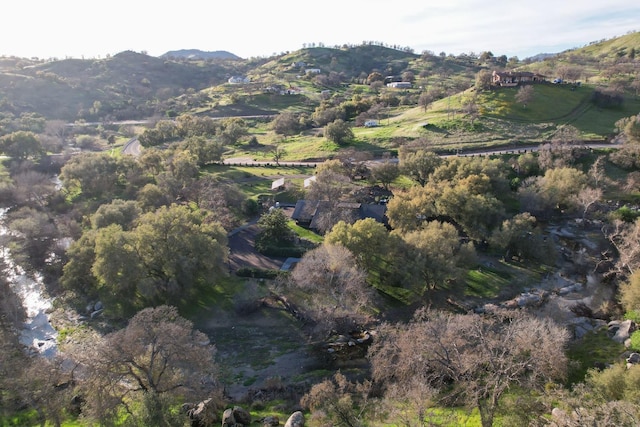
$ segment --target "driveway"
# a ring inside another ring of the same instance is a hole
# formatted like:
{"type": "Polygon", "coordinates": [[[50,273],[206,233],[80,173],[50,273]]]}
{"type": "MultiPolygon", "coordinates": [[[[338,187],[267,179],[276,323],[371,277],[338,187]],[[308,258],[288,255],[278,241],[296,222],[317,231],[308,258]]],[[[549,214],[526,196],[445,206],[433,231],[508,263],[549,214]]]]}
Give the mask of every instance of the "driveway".
{"type": "MultiPolygon", "coordinates": [[[[257,219],[230,232],[228,238],[228,244],[230,249],[229,260],[229,266],[230,272],[234,272],[243,267],[279,270],[287,258],[285,257],[270,257],[260,254],[255,248],[254,242],[256,237],[260,230],[256,223],[257,219]]],[[[293,208],[285,207],[283,209],[286,215],[290,217],[293,212],[293,208]]]]}

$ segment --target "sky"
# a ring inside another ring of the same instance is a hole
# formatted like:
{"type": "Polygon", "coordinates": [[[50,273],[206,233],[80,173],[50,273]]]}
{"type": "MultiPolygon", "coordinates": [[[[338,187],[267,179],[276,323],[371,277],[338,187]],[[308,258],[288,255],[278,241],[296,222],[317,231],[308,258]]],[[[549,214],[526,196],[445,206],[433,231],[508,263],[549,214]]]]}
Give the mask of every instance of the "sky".
{"type": "Polygon", "coordinates": [[[316,1],[286,0],[245,0],[241,1],[209,0],[152,1],[148,0],[5,0],[0,8],[0,55],[47,59],[52,58],[102,58],[128,50],[159,56],[171,50],[198,49],[205,51],[226,50],[243,58],[268,56],[302,48],[305,44],[322,43],[327,47],[371,41],[410,47],[417,53],[426,51],[451,54],[491,52],[495,55],[516,56],[521,59],[540,53],[555,53],[640,30],[640,0],[537,0],[533,1],[445,0],[408,0],[398,3],[387,0],[320,0],[316,1]]]}

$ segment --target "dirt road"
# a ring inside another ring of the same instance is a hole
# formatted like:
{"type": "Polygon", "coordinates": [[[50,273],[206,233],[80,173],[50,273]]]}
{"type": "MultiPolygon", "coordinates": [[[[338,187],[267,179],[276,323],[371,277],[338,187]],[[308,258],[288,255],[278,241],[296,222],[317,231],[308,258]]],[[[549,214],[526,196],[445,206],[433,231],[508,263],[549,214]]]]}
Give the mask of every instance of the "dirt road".
{"type": "MultiPolygon", "coordinates": [[[[228,244],[230,249],[229,262],[229,268],[232,273],[243,267],[251,267],[265,269],[280,269],[286,259],[285,257],[270,257],[260,254],[255,248],[254,242],[256,237],[259,232],[259,228],[256,223],[256,219],[243,226],[236,229],[229,233],[229,240],[228,244]]],[[[289,218],[292,214],[294,209],[291,207],[284,207],[283,211],[289,218]]]]}

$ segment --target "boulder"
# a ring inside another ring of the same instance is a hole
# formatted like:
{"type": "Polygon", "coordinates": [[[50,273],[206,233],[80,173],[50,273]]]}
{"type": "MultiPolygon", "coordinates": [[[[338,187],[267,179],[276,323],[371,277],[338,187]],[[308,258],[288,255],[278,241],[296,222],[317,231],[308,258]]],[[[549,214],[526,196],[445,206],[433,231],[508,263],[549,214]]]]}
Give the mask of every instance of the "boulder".
{"type": "Polygon", "coordinates": [[[551,412],[552,418],[560,422],[566,422],[568,419],[567,413],[563,410],[557,407],[554,407],[551,412]]]}
{"type": "Polygon", "coordinates": [[[260,421],[263,427],[276,427],[280,425],[279,417],[275,416],[268,416],[263,418],[260,421]]]}
{"type": "Polygon", "coordinates": [[[236,423],[236,422],[233,409],[229,408],[224,411],[222,418],[222,427],[235,427],[236,423]]]}
{"type": "Polygon", "coordinates": [[[182,405],[182,410],[186,412],[191,422],[191,427],[213,427],[219,420],[218,415],[218,406],[212,399],[208,399],[196,404],[188,403],[182,405]]]}
{"type": "Polygon", "coordinates": [[[93,319],[99,316],[103,313],[104,310],[103,309],[94,311],[90,314],[90,318],[93,319]]]}
{"type": "MultiPolygon", "coordinates": [[[[611,338],[615,341],[623,344],[628,339],[629,339],[632,332],[635,331],[635,323],[631,320],[626,320],[619,323],[619,328],[615,331],[615,335],[611,338]]],[[[611,321],[609,330],[611,331],[611,321]]]]}
{"type": "Polygon", "coordinates": [[[517,299],[517,304],[521,307],[530,306],[538,304],[542,301],[542,296],[538,294],[526,293],[522,293],[517,299]]]}
{"type": "Polygon", "coordinates": [[[289,417],[285,424],[285,427],[304,427],[305,421],[303,413],[300,411],[296,411],[289,417]]]}
{"type": "Polygon", "coordinates": [[[606,322],[600,319],[595,319],[584,317],[577,317],[569,320],[567,326],[573,333],[574,339],[579,339],[583,337],[590,331],[596,331],[607,326],[606,322]]]}
{"type": "Polygon", "coordinates": [[[235,406],[233,409],[233,416],[237,424],[241,424],[246,426],[250,424],[252,420],[251,416],[249,412],[243,408],[239,406],[235,406]]]}
{"type": "Polygon", "coordinates": [[[631,364],[636,364],[640,363],[640,354],[635,352],[633,353],[632,353],[626,358],[627,362],[631,364]]]}

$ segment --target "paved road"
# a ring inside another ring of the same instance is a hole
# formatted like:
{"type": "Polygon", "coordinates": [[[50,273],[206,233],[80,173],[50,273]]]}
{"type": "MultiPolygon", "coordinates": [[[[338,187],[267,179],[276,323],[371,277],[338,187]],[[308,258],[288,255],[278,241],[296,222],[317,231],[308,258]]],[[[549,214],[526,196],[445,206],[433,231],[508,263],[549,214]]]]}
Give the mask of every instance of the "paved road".
{"type": "Polygon", "coordinates": [[[137,137],[133,137],[123,146],[122,153],[131,155],[135,157],[139,157],[141,150],[141,146],[137,137]]]}
{"type": "MultiPolygon", "coordinates": [[[[456,154],[444,155],[440,157],[455,157],[484,156],[502,154],[516,153],[537,152],[541,144],[533,145],[520,146],[513,148],[488,149],[475,151],[476,150],[461,151],[456,154]]],[[[241,165],[246,164],[260,166],[275,165],[275,161],[258,161],[251,157],[236,157],[223,160],[223,164],[230,165],[241,165]]],[[[283,166],[303,166],[316,167],[324,162],[288,161],[280,161],[279,164],[283,166]]],[[[622,145],[618,143],[586,143],[585,146],[594,149],[618,148],[622,145]]],[[[398,158],[392,158],[388,159],[381,159],[371,161],[367,163],[378,163],[383,161],[398,162],[398,158]]]]}

